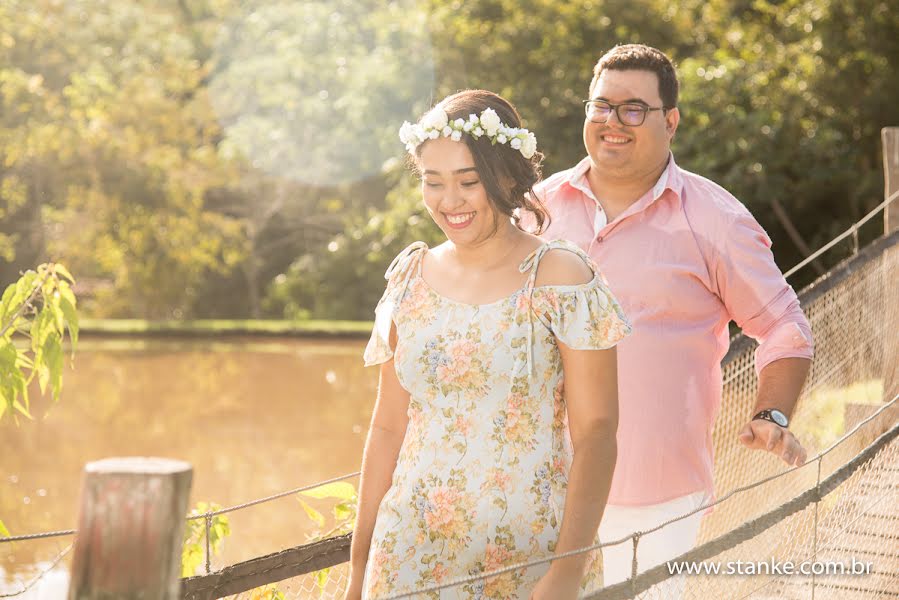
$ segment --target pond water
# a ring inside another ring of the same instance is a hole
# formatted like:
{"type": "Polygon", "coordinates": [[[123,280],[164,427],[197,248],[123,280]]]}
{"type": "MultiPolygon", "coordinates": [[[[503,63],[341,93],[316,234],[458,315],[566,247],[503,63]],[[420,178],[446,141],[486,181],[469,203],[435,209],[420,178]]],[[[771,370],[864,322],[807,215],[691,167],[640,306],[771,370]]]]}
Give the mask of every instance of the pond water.
{"type": "MultiPolygon", "coordinates": [[[[81,339],[73,368],[65,371],[62,397],[57,404],[36,397],[32,399],[33,421],[20,420],[18,427],[8,415],[0,423],[0,516],[13,535],[75,528],[83,466],[90,461],[113,456],[158,456],[187,460],[194,468],[190,507],[201,501],[230,506],[358,470],[376,390],[377,370],[362,367],[363,340],[328,341],[258,337],[218,339],[108,339],[93,337],[81,339]]],[[[314,527],[294,495],[230,514],[232,532],[213,568],[302,544],[314,527]]],[[[12,592],[72,541],[71,537],[0,545],[0,591],[12,592]]],[[[327,500],[311,504],[327,511],[327,500]]],[[[58,568],[63,577],[70,555],[58,568]]]]}

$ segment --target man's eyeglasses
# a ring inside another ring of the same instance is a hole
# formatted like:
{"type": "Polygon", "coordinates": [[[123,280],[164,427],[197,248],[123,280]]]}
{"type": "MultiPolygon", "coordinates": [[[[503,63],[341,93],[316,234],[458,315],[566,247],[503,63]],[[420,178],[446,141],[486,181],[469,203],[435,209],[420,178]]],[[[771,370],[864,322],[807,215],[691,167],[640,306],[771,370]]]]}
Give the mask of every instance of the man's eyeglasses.
{"type": "Polygon", "coordinates": [[[606,123],[614,110],[618,119],[624,126],[639,126],[643,124],[649,112],[660,110],[667,111],[667,107],[651,107],[641,104],[632,103],[616,104],[612,104],[608,102],[599,100],[584,100],[586,116],[593,122],[598,123],[606,123]]]}

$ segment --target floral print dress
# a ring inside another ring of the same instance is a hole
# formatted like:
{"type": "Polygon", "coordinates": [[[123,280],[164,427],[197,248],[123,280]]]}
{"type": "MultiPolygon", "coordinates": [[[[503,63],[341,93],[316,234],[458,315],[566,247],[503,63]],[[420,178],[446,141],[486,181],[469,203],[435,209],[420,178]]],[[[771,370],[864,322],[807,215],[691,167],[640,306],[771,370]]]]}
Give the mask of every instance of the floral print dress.
{"type": "MultiPolygon", "coordinates": [[[[566,241],[544,243],[522,262],[520,272],[530,273],[524,286],[510,296],[489,304],[473,305],[451,300],[437,293],[421,278],[421,263],[428,246],[417,241],[398,255],[387,272],[388,286],[377,307],[375,327],[364,354],[367,367],[393,359],[400,384],[410,393],[407,427],[390,488],[379,506],[364,581],[363,599],[373,600],[416,590],[552,554],[559,535],[572,456],[563,389],[563,371],[556,339],[575,349],[609,349],[632,330],[629,323],[589,256],[566,241]],[[577,253],[593,270],[594,278],[587,284],[534,287],[541,256],[554,247],[577,253]],[[390,350],[389,333],[395,322],[398,338],[395,353],[390,350]]],[[[524,599],[549,566],[545,564],[413,597],[440,599],[524,599]]],[[[598,552],[591,555],[583,589],[595,589],[602,585],[602,562],[598,552]]]]}

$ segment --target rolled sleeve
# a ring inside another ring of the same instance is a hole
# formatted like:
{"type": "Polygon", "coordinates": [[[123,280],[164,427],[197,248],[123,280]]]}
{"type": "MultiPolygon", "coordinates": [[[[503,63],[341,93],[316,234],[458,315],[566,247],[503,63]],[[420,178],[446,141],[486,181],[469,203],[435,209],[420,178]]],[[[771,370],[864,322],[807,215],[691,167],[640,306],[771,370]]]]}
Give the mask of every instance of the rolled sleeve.
{"type": "Polygon", "coordinates": [[[796,294],[784,278],[773,257],[770,238],[752,216],[747,211],[738,215],[724,231],[720,243],[723,250],[717,259],[716,278],[719,294],[729,314],[745,333],[760,342],[754,358],[757,375],[769,363],[782,358],[794,357],[811,359],[813,355],[813,341],[810,326],[800,307],[796,294]]]}

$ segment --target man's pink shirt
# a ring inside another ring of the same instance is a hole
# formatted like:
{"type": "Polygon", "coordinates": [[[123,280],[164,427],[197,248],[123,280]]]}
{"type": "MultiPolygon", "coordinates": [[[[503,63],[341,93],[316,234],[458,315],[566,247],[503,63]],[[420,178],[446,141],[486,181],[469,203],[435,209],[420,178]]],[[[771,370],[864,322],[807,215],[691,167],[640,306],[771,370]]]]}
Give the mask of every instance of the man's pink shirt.
{"type": "MultiPolygon", "coordinates": [[[[732,320],[760,344],[754,358],[757,373],[774,360],[789,357],[812,358],[812,333],[794,292],[773,260],[770,238],[745,207],[719,185],[676,166],[673,156],[654,187],[609,224],[587,181],[590,158],[541,182],[534,190],[550,210],[551,220],[544,239],[568,239],[583,248],[596,262],[633,325],[633,333],[618,344],[619,400],[618,456],[608,504],[634,506],[656,504],[702,490],[714,497],[712,429],[721,403],[722,375],[720,364],[729,347],[728,323],[732,320]]],[[[752,415],[747,414],[737,417],[748,422],[752,415]]]]}

